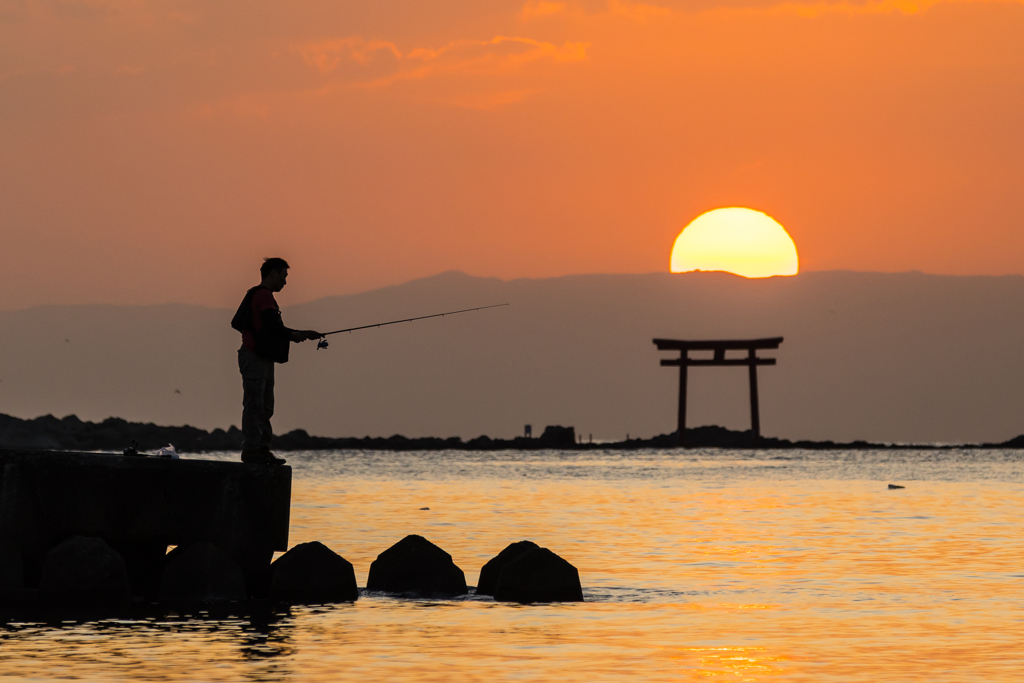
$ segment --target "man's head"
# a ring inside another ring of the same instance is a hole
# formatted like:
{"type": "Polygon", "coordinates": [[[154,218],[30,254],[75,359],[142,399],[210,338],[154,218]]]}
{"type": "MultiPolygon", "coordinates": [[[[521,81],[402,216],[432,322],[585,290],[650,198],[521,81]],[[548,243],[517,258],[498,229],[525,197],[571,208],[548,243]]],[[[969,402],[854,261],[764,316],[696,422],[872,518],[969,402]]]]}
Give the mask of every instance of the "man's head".
{"type": "Polygon", "coordinates": [[[261,284],[274,292],[279,292],[284,287],[286,283],[289,265],[284,259],[278,258],[265,258],[260,270],[262,280],[261,284]]]}

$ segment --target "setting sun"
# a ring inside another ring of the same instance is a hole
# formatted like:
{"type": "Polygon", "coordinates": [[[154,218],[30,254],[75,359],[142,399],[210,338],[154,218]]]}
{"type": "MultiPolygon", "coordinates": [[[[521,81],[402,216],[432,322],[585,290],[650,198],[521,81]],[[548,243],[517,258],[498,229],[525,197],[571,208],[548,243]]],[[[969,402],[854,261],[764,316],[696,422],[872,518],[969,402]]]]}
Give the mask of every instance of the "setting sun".
{"type": "Polygon", "coordinates": [[[746,208],[730,207],[712,210],[699,216],[686,226],[675,241],[671,256],[670,270],[674,273],[694,271],[726,271],[752,279],[780,275],[795,275],[798,271],[798,257],[794,241],[779,223],[764,213],[746,208]]]}

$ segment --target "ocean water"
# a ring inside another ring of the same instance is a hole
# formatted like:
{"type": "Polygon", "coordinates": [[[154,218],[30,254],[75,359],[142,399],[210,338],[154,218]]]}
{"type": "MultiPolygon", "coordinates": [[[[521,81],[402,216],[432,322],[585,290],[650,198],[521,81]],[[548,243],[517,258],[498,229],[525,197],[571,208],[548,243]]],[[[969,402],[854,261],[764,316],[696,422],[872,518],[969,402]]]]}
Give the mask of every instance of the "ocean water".
{"type": "Polygon", "coordinates": [[[470,596],[454,600],[410,600],[367,594],[354,604],[296,607],[273,614],[191,614],[61,625],[18,623],[0,626],[0,675],[4,680],[265,681],[866,681],[1024,681],[1024,452],[975,450],[814,452],[708,450],[678,452],[330,452],[286,454],[294,468],[291,544],[319,539],[353,563],[361,587],[375,556],[409,533],[419,533],[448,551],[474,586],[481,566],[509,543],[528,538],[560,554],[579,568],[586,603],[521,606],[470,596]]]}

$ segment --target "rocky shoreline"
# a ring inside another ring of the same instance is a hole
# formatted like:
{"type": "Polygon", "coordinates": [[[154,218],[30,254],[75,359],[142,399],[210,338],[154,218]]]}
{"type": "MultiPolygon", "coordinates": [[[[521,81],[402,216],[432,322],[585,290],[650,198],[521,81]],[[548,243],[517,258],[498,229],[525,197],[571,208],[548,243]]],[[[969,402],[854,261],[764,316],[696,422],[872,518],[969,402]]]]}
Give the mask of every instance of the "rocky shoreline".
{"type": "MultiPolygon", "coordinates": [[[[72,414],[61,419],[48,414],[31,420],[0,414],[0,449],[19,449],[94,451],[120,451],[137,442],[140,452],[153,451],[172,443],[178,452],[189,453],[239,450],[242,439],[241,431],[235,427],[207,431],[191,426],[162,426],[110,418],[98,423],[83,421],[72,414]]],[[[337,438],[313,436],[301,429],[275,436],[273,448],[283,451],[354,449],[363,450],[532,450],[555,449],[578,450],[629,450],[651,448],[672,448],[677,445],[674,433],[610,443],[588,443],[579,441],[573,427],[548,426],[538,438],[493,439],[485,435],[464,441],[461,437],[441,438],[434,437],[410,438],[400,435],[385,437],[351,437],[337,438]]],[[[961,448],[1024,448],[1024,435],[1002,443],[950,445],[906,444],[884,444],[859,441],[840,443],[829,441],[796,441],[762,436],[757,447],[763,449],[938,449],[961,448]]],[[[687,447],[692,448],[750,448],[750,433],[712,426],[687,429],[687,447]]]]}

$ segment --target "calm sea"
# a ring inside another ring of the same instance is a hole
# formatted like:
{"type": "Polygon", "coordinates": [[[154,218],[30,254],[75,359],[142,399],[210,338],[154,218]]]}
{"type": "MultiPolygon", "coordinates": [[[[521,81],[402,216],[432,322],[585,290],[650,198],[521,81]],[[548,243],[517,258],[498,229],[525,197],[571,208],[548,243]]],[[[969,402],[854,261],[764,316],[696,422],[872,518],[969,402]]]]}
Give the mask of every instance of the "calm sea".
{"type": "Polygon", "coordinates": [[[272,681],[622,681],[1024,681],[1024,541],[1020,517],[1024,501],[1024,451],[940,451],[774,452],[706,451],[430,453],[334,452],[287,454],[294,468],[291,543],[320,540],[352,562],[361,586],[376,555],[409,533],[419,533],[448,551],[474,586],[481,566],[509,543],[527,538],[553,550],[580,569],[586,603],[521,606],[472,597],[448,601],[414,601],[367,594],[354,604],[296,608],[271,616],[182,614],[136,621],[0,626],[0,674],[5,680],[272,681]]]}

